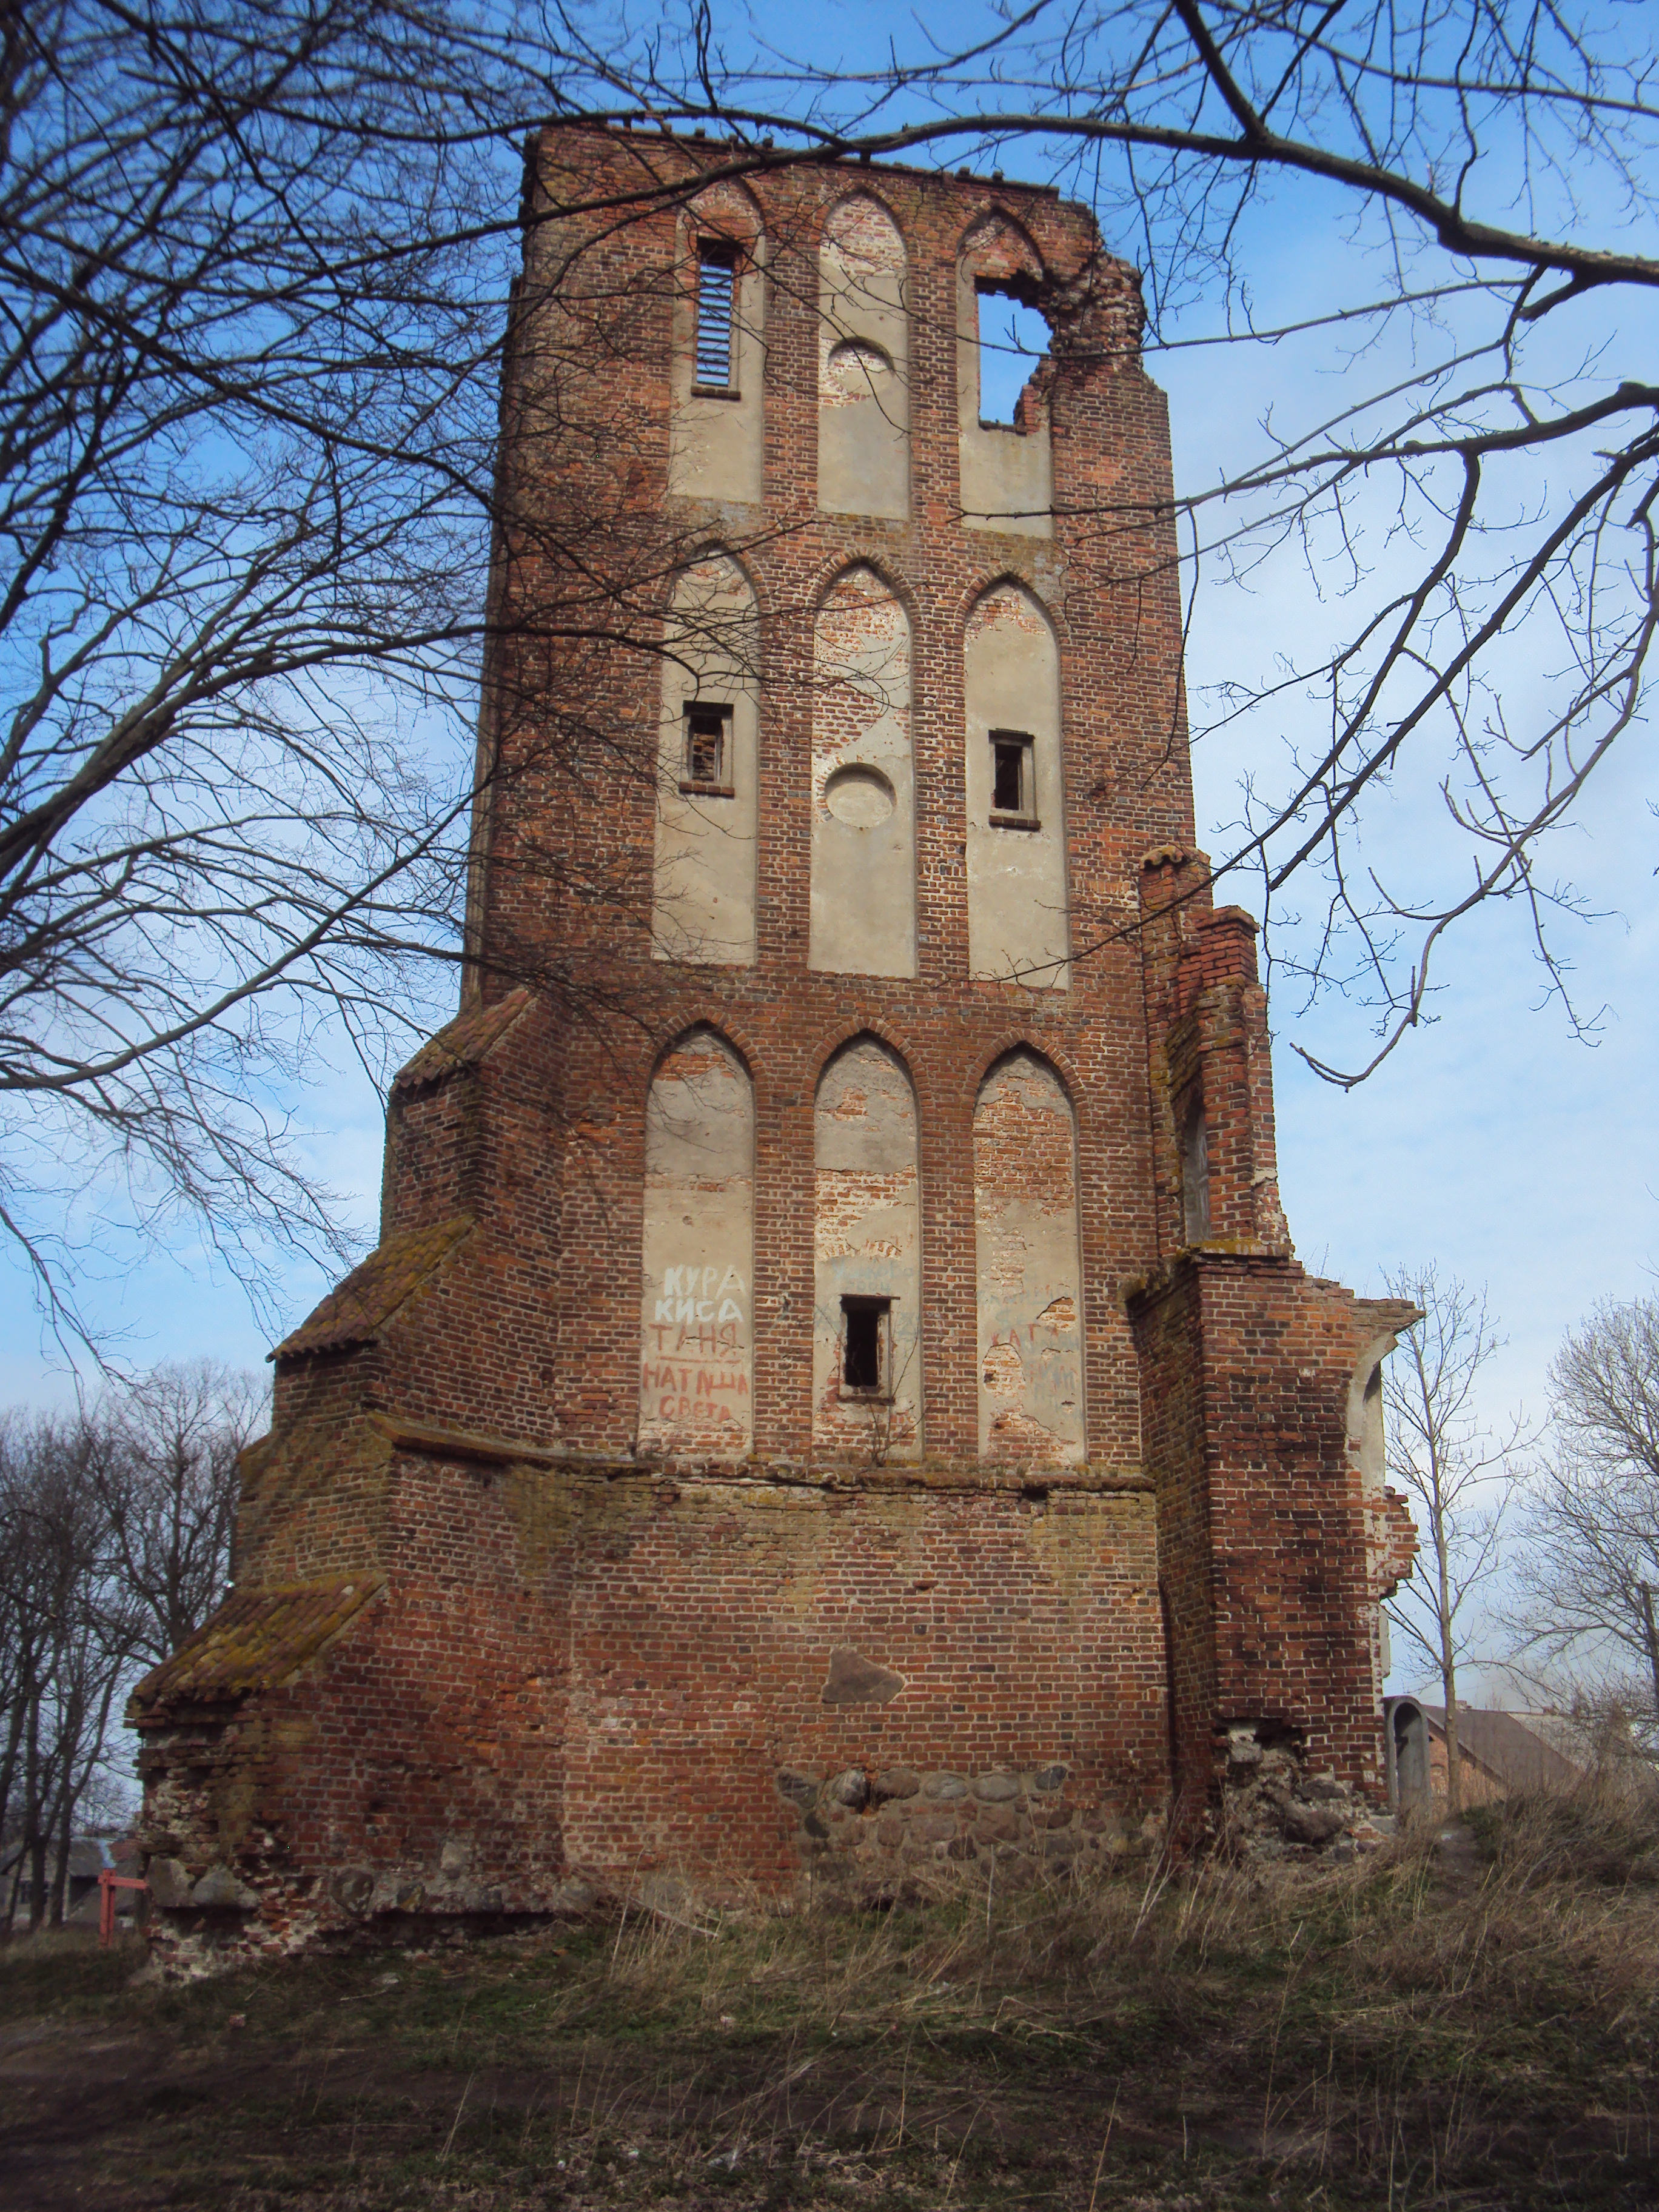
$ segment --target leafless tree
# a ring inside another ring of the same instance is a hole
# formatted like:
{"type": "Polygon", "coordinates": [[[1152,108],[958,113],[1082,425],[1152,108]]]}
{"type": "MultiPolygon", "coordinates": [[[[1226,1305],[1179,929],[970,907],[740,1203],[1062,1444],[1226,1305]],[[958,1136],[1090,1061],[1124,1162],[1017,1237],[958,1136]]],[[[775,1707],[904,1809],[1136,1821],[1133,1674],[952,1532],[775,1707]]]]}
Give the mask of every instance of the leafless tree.
{"type": "Polygon", "coordinates": [[[238,1457],[267,1413],[267,1393],[263,1379],[201,1361],[166,1364],[107,1393],[92,1426],[91,1480],[112,1550],[112,1570],[137,1613],[133,1654],[146,1665],[160,1664],[201,1626],[222,1596],[230,1577],[234,1515],[240,1491],[238,1457]]]}
{"type": "MultiPolygon", "coordinates": [[[[1261,348],[1323,373],[1304,421],[1277,404],[1217,483],[1187,487],[1182,505],[1194,568],[1279,599],[1306,568],[1295,620],[1266,623],[1273,665],[1244,669],[1204,704],[1199,741],[1241,746],[1243,807],[1221,871],[1256,872],[1280,969],[1368,1005],[1376,1036],[1352,1066],[1310,1055],[1318,1073],[1345,1085],[1362,1079],[1433,1006],[1432,961],[1445,933],[1486,902],[1513,901],[1527,917],[1546,988],[1573,1009],[1549,921],[1588,909],[1553,857],[1588,781],[1645,714],[1647,660],[1659,614],[1653,507],[1659,480],[1659,386],[1649,370],[1659,259],[1641,249],[1658,179],[1655,17],[1640,7],[1566,10],[1529,0],[1101,0],[1081,10],[1036,0],[964,35],[954,11],[929,8],[863,71],[832,75],[803,46],[704,79],[703,106],[753,133],[784,130],[825,149],[1049,173],[1097,209],[1108,245],[1143,260],[1151,347],[1261,348]],[[1289,237],[1321,246],[1319,299],[1278,321],[1258,309],[1289,237]],[[1371,828],[1384,798],[1413,830],[1381,843],[1371,828]]],[[[1088,517],[1106,546],[1142,518],[1106,507],[1088,517]]],[[[665,69],[662,100],[685,88],[665,69]]]]}
{"type": "Polygon", "coordinates": [[[112,1721],[133,1676],[174,1650],[210,1613],[228,1581],[237,1455],[264,1407],[264,1389],[258,1379],[204,1364],[166,1367],[108,1389],[98,1401],[69,1415],[8,1414],[0,1424],[0,1832],[15,1855],[3,1910],[8,1929],[25,1895],[29,1924],[62,1921],[70,1842],[81,1805],[111,1767],[112,1721]]]}
{"type": "Polygon", "coordinates": [[[1385,1369],[1383,1386],[1388,1468],[1419,1507],[1425,1558],[1419,1573],[1401,1587],[1389,1607],[1390,1618],[1439,1679],[1445,1712],[1449,1803],[1454,1813],[1462,1808],[1456,1667],[1470,1649],[1471,1602],[1493,1573],[1513,1483],[1513,1455],[1531,1442],[1518,1415],[1500,1437],[1486,1424],[1479,1398],[1480,1377],[1501,1342],[1493,1331],[1485,1296],[1431,1266],[1395,1270],[1384,1278],[1390,1297],[1411,1300],[1422,1315],[1385,1369]]]}
{"type": "Polygon", "coordinates": [[[1650,1731],[1659,1729],[1659,1638],[1655,1631],[1655,1591],[1659,1583],[1659,1299],[1604,1304],[1567,1336],[1552,1369],[1551,1447],[1530,1482],[1515,1577],[1520,1598],[1515,1621],[1534,1663],[1587,1674],[1593,1703],[1615,1702],[1650,1731]]]}
{"type": "Polygon", "coordinates": [[[121,1583],[89,1466],[99,1444],[94,1424],[82,1419],[13,1415],[0,1431],[0,1549],[7,1575],[0,1597],[5,1631],[6,1741],[0,1767],[0,1829],[14,1849],[3,1923],[10,1932],[21,1894],[27,1893],[28,1926],[62,1923],[76,1805],[106,1754],[112,1712],[137,1647],[138,1608],[121,1583]]]}
{"type": "MultiPolygon", "coordinates": [[[[165,1235],[186,1212],[256,1290],[266,1231],[331,1252],[348,1240],[291,1139],[319,1036],[342,1034],[374,1069],[453,1004],[473,800],[507,771],[563,780],[655,773],[648,746],[580,705],[619,653],[659,653],[675,546],[525,495],[558,477],[555,406],[520,471],[495,472],[500,371],[520,240],[517,141],[528,126],[578,116],[713,123],[703,177],[848,154],[1048,171],[1096,205],[1109,244],[1143,258],[1152,345],[1317,348],[1342,376],[1316,420],[1267,422],[1219,483],[1188,488],[1182,507],[1195,571],[1277,593],[1285,557],[1304,559],[1320,615],[1206,703],[1199,736],[1253,760],[1224,871],[1258,870],[1279,968],[1368,1001],[1379,1034],[1354,1066],[1315,1059],[1334,1081],[1356,1081],[1431,1007],[1431,959],[1443,933],[1486,900],[1515,900],[1530,918],[1549,988],[1565,988],[1547,922],[1583,902],[1552,872],[1553,836],[1643,706],[1656,604],[1652,518],[1659,388],[1626,350],[1659,266],[1626,241],[1652,189],[1651,15],[1617,8],[1585,24],[1511,1],[1109,0],[1079,15],[1036,0],[969,47],[942,10],[863,72],[781,54],[701,3],[677,17],[340,0],[167,12],[155,0],[21,0],[0,28],[0,1215],[62,1327],[74,1330],[77,1207],[115,1186],[138,1225],[165,1235]],[[1350,288],[1286,324],[1258,318],[1259,276],[1285,207],[1343,225],[1350,288]],[[530,634],[503,639],[502,565],[508,544],[534,554],[544,581],[530,634]],[[1444,831],[1374,851],[1373,801],[1430,796],[1444,831]],[[1255,759],[1253,732],[1301,717],[1279,774],[1255,759]],[[487,642],[493,674],[476,770],[469,740],[487,642]]],[[[605,1018],[639,1018],[649,963],[570,973],[546,930],[519,944],[503,930],[493,949],[516,973],[605,1018]]],[[[635,927],[649,893],[555,836],[503,860],[635,927]]],[[[1144,558],[1146,513],[1109,506],[1072,518],[1104,566],[1144,558]]],[[[684,179],[642,184],[617,224],[672,204],[684,179]]],[[[554,222],[586,203],[578,178],[526,219],[554,222]]],[[[615,317],[566,320],[584,344],[615,317]]]]}
{"type": "MultiPolygon", "coordinates": [[[[501,351],[519,247],[519,131],[594,88],[582,57],[544,22],[525,39],[514,15],[354,0],[170,10],[154,0],[21,0],[0,27],[0,1214],[58,1325],[76,1334],[76,1205],[89,1194],[163,1235],[185,1214],[254,1290],[268,1232],[337,1255],[349,1241],[293,1144],[292,1105],[330,1032],[378,1069],[454,1009],[491,542],[507,528],[495,478],[501,351]]],[[[583,558],[600,519],[563,513],[549,569],[562,584],[517,665],[541,668],[556,646],[578,697],[580,662],[633,634],[660,651],[660,549],[649,574],[583,558]]],[[[515,772],[580,771],[584,744],[618,753],[617,733],[544,714],[537,747],[517,749],[515,772]]],[[[547,945],[534,981],[606,1004],[605,978],[562,976],[547,945]]]]}

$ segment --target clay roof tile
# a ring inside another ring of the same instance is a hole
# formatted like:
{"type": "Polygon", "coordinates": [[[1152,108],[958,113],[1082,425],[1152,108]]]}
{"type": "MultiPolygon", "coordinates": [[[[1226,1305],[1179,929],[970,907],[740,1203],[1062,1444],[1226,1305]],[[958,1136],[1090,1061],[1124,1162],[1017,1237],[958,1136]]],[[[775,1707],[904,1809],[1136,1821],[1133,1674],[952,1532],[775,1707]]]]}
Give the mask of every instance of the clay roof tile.
{"type": "Polygon", "coordinates": [[[522,987],[489,1006],[476,1008],[458,1017],[422,1046],[398,1073],[392,1084],[393,1093],[404,1092],[444,1081],[455,1073],[479,1065],[529,1006],[532,994],[522,987]]]}
{"type": "Polygon", "coordinates": [[[182,1705],[227,1703],[284,1682],[342,1630],[381,1586],[371,1573],[307,1584],[234,1592],[216,1613],[166,1662],[143,1678],[131,1692],[127,1716],[135,1725],[163,1717],[168,1709],[182,1705]]]}
{"type": "Polygon", "coordinates": [[[472,1224],[471,1215],[457,1215],[441,1223],[407,1231],[380,1245],[328,1294],[307,1318],[267,1356],[273,1361],[373,1342],[398,1310],[441,1265],[472,1224]]]}

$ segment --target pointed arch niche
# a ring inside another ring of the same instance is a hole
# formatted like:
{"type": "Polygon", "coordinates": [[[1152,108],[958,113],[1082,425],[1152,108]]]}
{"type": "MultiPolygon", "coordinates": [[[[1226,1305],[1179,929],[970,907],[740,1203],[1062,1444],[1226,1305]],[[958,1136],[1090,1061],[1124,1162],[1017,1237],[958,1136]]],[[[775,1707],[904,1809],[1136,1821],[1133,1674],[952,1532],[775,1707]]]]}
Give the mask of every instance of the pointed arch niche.
{"type": "Polygon", "coordinates": [[[906,254],[902,239],[887,210],[867,194],[859,194],[841,202],[829,215],[819,251],[819,333],[817,503],[822,510],[905,520],[909,513],[908,324],[905,297],[906,254]]]}
{"type": "Polygon", "coordinates": [[[969,612],[964,637],[969,975],[1018,981],[1035,989],[1069,987],[1069,927],[1058,641],[1044,609],[1023,586],[1008,580],[987,592],[969,612]]]}
{"type": "Polygon", "coordinates": [[[911,725],[911,629],[906,610],[880,576],[862,564],[842,574],[818,611],[814,635],[811,846],[809,967],[821,971],[904,977],[916,974],[915,919],[915,786],[911,725]]]}
{"type": "Polygon", "coordinates": [[[1050,1062],[1023,1046],[995,1063],[981,1085],[974,1119],[979,1362],[980,1450],[984,1457],[1029,1459],[1048,1464],[1079,1464],[1086,1452],[1083,1382],[1081,1278],[1074,1117],[1066,1091],[1050,1062]]]}
{"type": "Polygon", "coordinates": [[[674,307],[668,490],[674,495],[758,503],[763,495],[765,240],[757,204],[736,180],[723,180],[698,193],[684,213],[678,229],[679,277],[674,307]]]}
{"type": "Polygon", "coordinates": [[[964,527],[1043,538],[1053,537],[1053,483],[1048,355],[1024,389],[1012,423],[986,420],[981,390],[981,318],[995,319],[998,298],[1035,307],[1046,276],[1041,258],[1023,229],[1000,211],[993,211],[963,240],[957,271],[957,331],[960,501],[964,527]]]}
{"type": "Polygon", "coordinates": [[[652,1081],[647,1105],[639,1436],[641,1449],[662,1454],[690,1451],[732,1458],[744,1456],[752,1446],[754,1105],[751,1077],[733,1048],[712,1029],[699,1027],[684,1036],[665,1054],[652,1081]]]}
{"type": "Polygon", "coordinates": [[[815,1187],[814,1444],[881,1460],[915,1459],[921,1451],[921,1260],[917,1109],[909,1073],[896,1052],[866,1033],[842,1046],[822,1073],[815,1100],[815,1187]]]}
{"type": "Polygon", "coordinates": [[[758,626],[753,592],[740,567],[724,553],[712,550],[681,574],[675,586],[665,629],[657,781],[653,949],[654,957],[696,964],[743,965],[755,959],[758,669],[758,626]]]}

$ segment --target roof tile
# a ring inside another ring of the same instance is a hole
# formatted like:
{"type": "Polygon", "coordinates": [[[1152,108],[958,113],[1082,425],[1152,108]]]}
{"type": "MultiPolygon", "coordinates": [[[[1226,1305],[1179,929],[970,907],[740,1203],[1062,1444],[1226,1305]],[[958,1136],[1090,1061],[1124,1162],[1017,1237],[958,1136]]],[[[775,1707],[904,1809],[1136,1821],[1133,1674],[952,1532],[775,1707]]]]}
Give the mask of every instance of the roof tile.
{"type": "Polygon", "coordinates": [[[131,1695],[128,1717],[135,1724],[161,1717],[173,1705],[229,1702],[287,1680],[337,1634],[381,1587],[373,1574],[313,1583],[234,1592],[216,1612],[173,1656],[143,1679],[131,1695]]]}
{"type": "Polygon", "coordinates": [[[459,1215],[441,1223],[405,1231],[377,1248],[323,1299],[304,1322],[278,1344],[268,1358],[276,1360],[372,1342],[405,1301],[436,1271],[472,1224],[471,1215],[459,1215]]]}
{"type": "Polygon", "coordinates": [[[457,1073],[480,1063],[530,1005],[532,994],[522,987],[491,1006],[475,1009],[458,1017],[422,1047],[398,1073],[392,1085],[394,1094],[439,1083],[457,1073]]]}

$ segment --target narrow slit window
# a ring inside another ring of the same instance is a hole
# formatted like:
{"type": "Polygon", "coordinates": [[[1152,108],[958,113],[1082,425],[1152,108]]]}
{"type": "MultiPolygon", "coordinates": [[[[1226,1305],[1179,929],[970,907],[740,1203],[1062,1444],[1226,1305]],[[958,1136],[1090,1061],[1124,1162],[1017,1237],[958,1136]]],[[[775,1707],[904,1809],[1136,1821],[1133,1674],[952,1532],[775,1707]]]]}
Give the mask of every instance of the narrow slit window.
{"type": "Polygon", "coordinates": [[[698,387],[728,392],[732,388],[732,325],[738,254],[736,247],[725,242],[704,240],[699,242],[699,258],[695,379],[698,387]]]}
{"type": "Polygon", "coordinates": [[[1200,1243],[1210,1237],[1209,1167],[1206,1120],[1201,1097],[1189,1108],[1182,1128],[1181,1149],[1182,1190],[1184,1237],[1188,1243],[1200,1243]]]}
{"type": "Polygon", "coordinates": [[[696,702],[686,708],[681,790],[721,796],[732,796],[732,708],[696,702]]]}
{"type": "Polygon", "coordinates": [[[1033,739],[1024,733],[995,730],[990,733],[992,778],[991,818],[994,824],[1008,827],[1035,827],[1036,821],[1033,739]]]}
{"type": "Polygon", "coordinates": [[[845,1391],[872,1395],[885,1395],[889,1387],[891,1300],[850,1297],[842,1298],[843,1346],[842,1382],[845,1391]]]}

